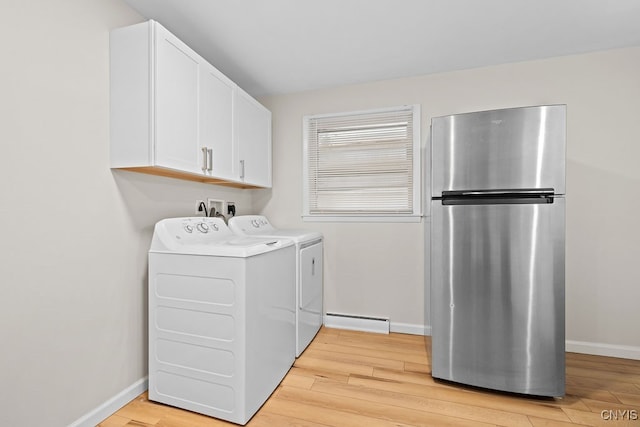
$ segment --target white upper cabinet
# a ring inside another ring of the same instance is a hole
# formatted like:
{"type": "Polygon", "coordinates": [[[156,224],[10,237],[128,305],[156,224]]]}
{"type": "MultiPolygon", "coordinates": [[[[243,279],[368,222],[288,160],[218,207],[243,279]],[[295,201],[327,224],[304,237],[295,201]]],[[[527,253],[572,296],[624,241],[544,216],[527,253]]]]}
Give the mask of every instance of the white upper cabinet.
{"type": "Polygon", "coordinates": [[[199,161],[198,123],[199,65],[201,59],[185,45],[158,24],[155,28],[155,51],[156,55],[155,72],[155,165],[193,173],[203,173],[199,161]]]}
{"type": "Polygon", "coordinates": [[[237,152],[233,132],[233,102],[234,84],[211,65],[201,66],[200,109],[200,121],[199,126],[200,134],[201,152],[208,155],[208,167],[206,173],[222,179],[237,180],[239,176],[237,164],[237,152]]]}
{"type": "Polygon", "coordinates": [[[230,80],[154,20],[147,22],[113,30],[110,35],[111,139],[111,167],[152,174],[239,187],[271,187],[271,113],[230,80]]]}
{"type": "Polygon", "coordinates": [[[262,187],[271,187],[272,172],[271,167],[271,112],[261,105],[238,87],[235,93],[234,106],[235,130],[239,153],[240,178],[246,183],[262,187]]]}

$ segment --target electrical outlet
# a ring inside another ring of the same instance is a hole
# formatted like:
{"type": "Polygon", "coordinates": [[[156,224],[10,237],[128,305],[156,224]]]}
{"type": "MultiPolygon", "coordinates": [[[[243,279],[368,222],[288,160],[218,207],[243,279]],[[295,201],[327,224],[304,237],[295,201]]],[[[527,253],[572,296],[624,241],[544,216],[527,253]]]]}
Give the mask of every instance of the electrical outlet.
{"type": "Polygon", "coordinates": [[[201,214],[206,217],[206,213],[204,209],[205,209],[206,205],[204,201],[205,200],[196,200],[195,210],[195,214],[197,215],[201,214]]]}
{"type": "Polygon", "coordinates": [[[235,202],[227,202],[227,214],[231,216],[235,216],[236,212],[235,202]]]}

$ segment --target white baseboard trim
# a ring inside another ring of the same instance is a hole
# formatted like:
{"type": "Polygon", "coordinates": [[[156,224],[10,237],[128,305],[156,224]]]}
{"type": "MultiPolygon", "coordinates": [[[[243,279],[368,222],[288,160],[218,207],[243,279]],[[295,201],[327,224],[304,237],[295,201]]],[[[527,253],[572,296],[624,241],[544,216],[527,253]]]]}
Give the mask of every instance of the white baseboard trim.
{"type": "MultiPolygon", "coordinates": [[[[613,357],[640,360],[640,347],[636,346],[615,345],[609,344],[566,340],[566,351],[570,352],[613,357]]],[[[395,322],[389,321],[389,327],[388,331],[382,331],[382,333],[392,332],[419,335],[431,336],[431,325],[425,325],[395,322]]],[[[327,316],[325,316],[325,326],[342,329],[348,329],[372,332],[381,332],[378,330],[373,330],[365,324],[361,324],[358,317],[354,317],[354,320],[349,320],[354,324],[343,324],[341,319],[336,321],[337,317],[332,316],[328,325],[327,322],[327,316]]]]}
{"type": "Polygon", "coordinates": [[[145,377],[139,380],[91,411],[69,425],[69,427],[93,427],[95,426],[124,406],[136,397],[148,389],[148,377],[145,377]]]}
{"type": "Polygon", "coordinates": [[[612,357],[640,360],[640,347],[635,346],[615,345],[599,343],[566,340],[566,351],[571,352],[612,357]]]}
{"type": "Polygon", "coordinates": [[[390,322],[390,332],[409,334],[416,335],[431,335],[431,327],[419,324],[414,324],[395,322],[390,322]]]}
{"type": "Polygon", "coordinates": [[[324,316],[324,325],[329,328],[333,328],[385,334],[389,334],[389,320],[384,318],[375,318],[362,316],[331,313],[326,313],[324,316]]]}
{"type": "Polygon", "coordinates": [[[416,335],[431,335],[431,327],[420,324],[415,324],[396,322],[392,322],[386,318],[373,318],[364,316],[330,313],[324,314],[324,325],[329,328],[352,330],[388,334],[389,332],[402,333],[416,335]]]}

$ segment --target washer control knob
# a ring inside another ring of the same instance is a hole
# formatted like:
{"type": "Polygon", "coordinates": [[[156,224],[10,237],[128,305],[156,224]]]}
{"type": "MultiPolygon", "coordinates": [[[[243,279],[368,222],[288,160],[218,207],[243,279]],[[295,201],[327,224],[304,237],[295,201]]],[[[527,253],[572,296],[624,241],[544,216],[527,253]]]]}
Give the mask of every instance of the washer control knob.
{"type": "Polygon", "coordinates": [[[252,220],[251,223],[254,228],[259,228],[260,226],[259,222],[257,221],[259,220],[252,220]]]}
{"type": "Polygon", "coordinates": [[[188,233],[192,233],[193,231],[193,226],[189,225],[191,224],[187,224],[185,225],[184,226],[184,230],[188,233]]]}
{"type": "Polygon", "coordinates": [[[209,231],[209,225],[205,223],[198,223],[196,227],[197,227],[198,231],[199,231],[202,233],[208,233],[209,231]]]}

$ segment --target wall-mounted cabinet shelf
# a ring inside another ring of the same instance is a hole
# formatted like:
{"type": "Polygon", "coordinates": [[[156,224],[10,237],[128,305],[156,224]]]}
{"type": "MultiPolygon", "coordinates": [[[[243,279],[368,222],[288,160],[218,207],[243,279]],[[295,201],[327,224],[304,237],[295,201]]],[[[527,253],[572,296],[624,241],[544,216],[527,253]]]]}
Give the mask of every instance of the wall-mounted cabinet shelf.
{"type": "Polygon", "coordinates": [[[151,21],[113,30],[110,35],[111,145],[111,168],[242,188],[271,188],[271,113],[229,79],[158,23],[151,21]]]}
{"type": "Polygon", "coordinates": [[[145,167],[132,167],[112,168],[114,169],[140,173],[151,175],[160,176],[209,184],[213,184],[240,189],[254,189],[267,188],[264,186],[253,185],[241,182],[226,180],[208,176],[201,174],[193,174],[180,171],[177,170],[154,166],[149,166],[145,167]]]}

